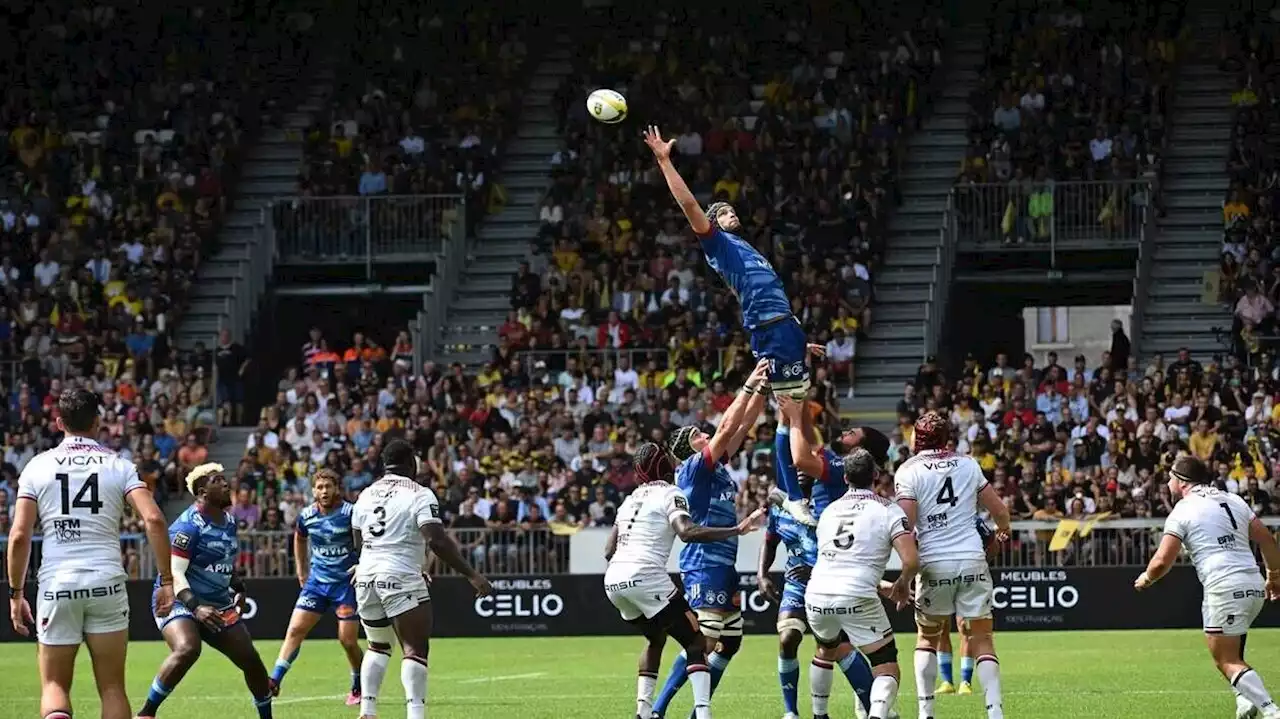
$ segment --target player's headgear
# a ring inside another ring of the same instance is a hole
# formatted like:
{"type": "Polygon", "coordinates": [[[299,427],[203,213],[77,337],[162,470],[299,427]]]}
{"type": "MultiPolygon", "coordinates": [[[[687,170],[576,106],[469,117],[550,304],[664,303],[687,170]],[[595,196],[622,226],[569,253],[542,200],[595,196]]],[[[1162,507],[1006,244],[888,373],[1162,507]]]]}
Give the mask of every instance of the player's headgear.
{"type": "Polygon", "coordinates": [[[185,483],[190,493],[195,495],[201,484],[201,480],[205,480],[224,473],[224,466],[215,462],[210,462],[199,465],[193,468],[188,474],[185,479],[185,483]]]}
{"type": "Polygon", "coordinates": [[[65,389],[58,398],[58,412],[66,431],[83,433],[93,430],[94,424],[98,417],[100,403],[99,396],[95,393],[86,389],[65,389]]]}
{"type": "Polygon", "coordinates": [[[692,439],[699,430],[693,425],[681,427],[674,432],[668,443],[668,449],[675,459],[682,462],[690,457],[695,453],[692,447],[692,439]]]}
{"type": "Polygon", "coordinates": [[[950,436],[950,426],[945,418],[933,411],[924,413],[914,423],[913,448],[915,452],[940,449],[944,448],[950,436]]]}
{"type": "Polygon", "coordinates": [[[648,442],[643,445],[637,450],[633,462],[640,483],[656,481],[664,481],[674,473],[675,463],[672,454],[656,443],[648,442]]]}
{"type": "Polygon", "coordinates": [[[844,479],[846,483],[855,488],[865,489],[870,487],[874,481],[878,470],[878,464],[868,450],[858,446],[846,457],[844,463],[844,479]]]}
{"type": "Polygon", "coordinates": [[[417,459],[415,450],[409,442],[401,439],[396,439],[387,443],[382,452],[382,459],[386,471],[413,479],[417,474],[417,459]]]}
{"type": "Polygon", "coordinates": [[[719,228],[718,219],[719,213],[725,209],[732,209],[732,205],[726,202],[718,201],[709,205],[706,211],[707,218],[713,227],[719,228]]]}
{"type": "Polygon", "coordinates": [[[1201,459],[1189,454],[1184,454],[1176,459],[1170,471],[1172,477],[1182,482],[1193,484],[1208,484],[1211,480],[1211,476],[1207,466],[1201,459]]]}

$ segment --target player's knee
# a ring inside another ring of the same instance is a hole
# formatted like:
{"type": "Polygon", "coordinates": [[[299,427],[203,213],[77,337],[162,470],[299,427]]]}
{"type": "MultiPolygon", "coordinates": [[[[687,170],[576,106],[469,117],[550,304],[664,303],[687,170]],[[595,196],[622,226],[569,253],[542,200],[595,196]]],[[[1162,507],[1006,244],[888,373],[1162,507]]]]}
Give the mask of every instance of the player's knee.
{"type": "Polygon", "coordinates": [[[340,645],[345,650],[359,649],[358,635],[351,635],[344,633],[340,633],[339,640],[340,645]]]}
{"type": "MultiPolygon", "coordinates": [[[[898,652],[895,639],[891,636],[884,644],[866,653],[865,656],[873,671],[881,667],[888,669],[887,665],[894,665],[893,671],[896,675],[896,666],[898,659],[898,652]]],[[[883,669],[880,673],[886,673],[883,669]]]]}
{"type": "Polygon", "coordinates": [[[803,639],[803,632],[793,629],[785,629],[779,635],[779,639],[780,651],[791,658],[795,656],[803,639]]]}
{"type": "Polygon", "coordinates": [[[369,641],[367,647],[369,651],[386,655],[390,655],[392,648],[390,643],[369,641]]]}
{"type": "Polygon", "coordinates": [[[732,657],[738,652],[742,644],[742,636],[728,636],[722,635],[716,646],[716,652],[722,656],[726,657],[732,657]]]}
{"type": "Polygon", "coordinates": [[[918,614],[916,618],[919,639],[932,645],[936,646],[940,642],[942,637],[946,632],[948,618],[929,615],[918,614]]]}

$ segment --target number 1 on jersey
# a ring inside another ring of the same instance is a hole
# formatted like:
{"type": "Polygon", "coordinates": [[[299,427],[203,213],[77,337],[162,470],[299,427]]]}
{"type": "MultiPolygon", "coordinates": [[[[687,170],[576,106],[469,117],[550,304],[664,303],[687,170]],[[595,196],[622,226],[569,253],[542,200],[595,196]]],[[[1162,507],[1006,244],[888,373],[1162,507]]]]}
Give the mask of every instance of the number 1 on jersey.
{"type": "Polygon", "coordinates": [[[104,504],[99,497],[99,477],[97,473],[90,474],[72,499],[71,494],[71,478],[69,474],[59,473],[54,476],[60,485],[61,497],[61,513],[65,515],[71,514],[73,509],[88,509],[90,514],[99,514],[104,504]]]}
{"type": "Polygon", "coordinates": [[[1239,527],[1235,518],[1231,512],[1228,503],[1222,501],[1219,505],[1227,515],[1231,524],[1233,530],[1238,530],[1239,527]]]}

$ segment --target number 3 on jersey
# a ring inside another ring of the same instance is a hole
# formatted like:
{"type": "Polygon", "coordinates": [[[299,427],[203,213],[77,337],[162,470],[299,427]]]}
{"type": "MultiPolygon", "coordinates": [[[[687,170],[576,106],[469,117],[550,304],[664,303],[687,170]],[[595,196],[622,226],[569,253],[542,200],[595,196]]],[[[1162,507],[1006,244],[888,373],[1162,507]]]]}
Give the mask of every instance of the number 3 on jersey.
{"type": "Polygon", "coordinates": [[[71,490],[72,478],[69,474],[59,473],[54,476],[60,485],[61,507],[61,513],[65,515],[72,514],[72,509],[87,509],[90,514],[99,514],[104,505],[99,496],[99,475],[94,473],[87,476],[76,492],[73,500],[71,490]]]}
{"type": "Polygon", "coordinates": [[[380,537],[384,535],[386,530],[386,510],[384,506],[379,505],[374,507],[372,511],[376,521],[369,526],[368,533],[373,537],[380,537]]]}

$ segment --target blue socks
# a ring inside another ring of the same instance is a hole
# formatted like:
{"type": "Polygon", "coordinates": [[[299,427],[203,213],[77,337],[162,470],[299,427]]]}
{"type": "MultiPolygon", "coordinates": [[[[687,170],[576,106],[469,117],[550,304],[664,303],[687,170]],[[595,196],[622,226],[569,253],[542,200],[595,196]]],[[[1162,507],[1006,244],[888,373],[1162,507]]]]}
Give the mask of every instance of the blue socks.
{"type": "Polygon", "coordinates": [[[732,657],[723,655],[717,652],[713,652],[707,657],[711,682],[711,691],[714,692],[720,681],[732,657]]]}
{"type": "Polygon", "coordinates": [[[139,712],[139,716],[155,716],[159,707],[172,691],[172,689],[163,685],[157,676],[153,681],[148,692],[147,698],[142,708],[139,712]]]}
{"type": "Polygon", "coordinates": [[[272,698],[270,694],[262,699],[254,698],[254,704],[258,714],[259,719],[273,719],[272,710],[272,698]]]}
{"type": "Polygon", "coordinates": [[[805,498],[794,463],[791,453],[789,436],[791,427],[782,426],[777,429],[775,436],[775,465],[778,484],[787,494],[789,500],[801,500],[805,498]]]}
{"type": "Polygon", "coordinates": [[[937,654],[939,670],[939,679],[944,682],[949,683],[954,683],[954,678],[952,658],[952,653],[939,651],[937,654]]]}
{"type": "Polygon", "coordinates": [[[291,653],[287,659],[277,659],[270,676],[279,685],[287,673],[291,668],[292,663],[296,660],[300,652],[300,648],[291,653]]]}
{"type": "Polygon", "coordinates": [[[660,716],[665,716],[666,710],[676,694],[687,680],[687,658],[683,650],[674,661],[669,674],[653,705],[653,712],[660,716]]]}
{"type": "Polygon", "coordinates": [[[359,694],[361,691],[361,682],[359,670],[351,670],[351,686],[350,691],[354,694],[359,694]]]}
{"type": "Polygon", "coordinates": [[[975,659],[964,655],[961,659],[961,681],[964,683],[971,683],[973,677],[975,666],[975,659]]]}
{"type": "Polygon", "coordinates": [[[784,706],[784,713],[799,714],[798,703],[798,685],[800,677],[799,661],[795,658],[786,658],[779,656],[778,661],[778,675],[781,688],[784,706]]]}
{"type": "Polygon", "coordinates": [[[853,650],[838,662],[840,669],[854,690],[864,710],[870,713],[870,695],[874,677],[869,664],[865,657],[857,650],[853,650]]]}

